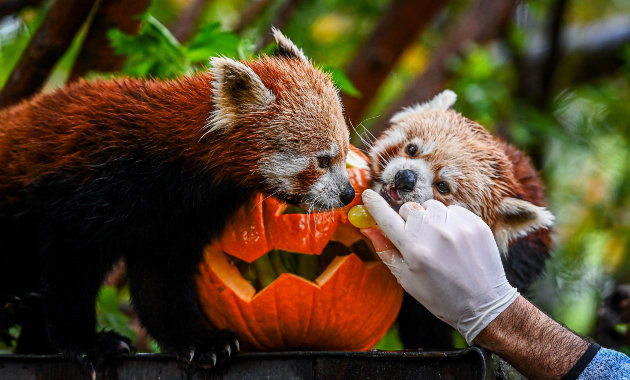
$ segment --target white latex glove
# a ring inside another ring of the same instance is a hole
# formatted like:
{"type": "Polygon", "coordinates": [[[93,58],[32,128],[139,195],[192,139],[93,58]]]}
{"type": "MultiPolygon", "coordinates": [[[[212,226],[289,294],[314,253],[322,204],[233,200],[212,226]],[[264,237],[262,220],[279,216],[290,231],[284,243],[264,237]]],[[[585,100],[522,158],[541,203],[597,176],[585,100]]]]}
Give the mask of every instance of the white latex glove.
{"type": "Polygon", "coordinates": [[[363,201],[382,231],[396,247],[383,245],[384,240],[377,229],[363,231],[373,242],[381,258],[388,266],[403,288],[436,316],[459,331],[470,345],[476,336],[520,295],[507,281],[498,250],[492,232],[483,220],[470,211],[458,206],[446,206],[439,201],[429,200],[423,204],[424,208],[416,203],[406,203],[399,210],[400,215],[393,210],[380,195],[370,189],[362,193],[363,201]]]}

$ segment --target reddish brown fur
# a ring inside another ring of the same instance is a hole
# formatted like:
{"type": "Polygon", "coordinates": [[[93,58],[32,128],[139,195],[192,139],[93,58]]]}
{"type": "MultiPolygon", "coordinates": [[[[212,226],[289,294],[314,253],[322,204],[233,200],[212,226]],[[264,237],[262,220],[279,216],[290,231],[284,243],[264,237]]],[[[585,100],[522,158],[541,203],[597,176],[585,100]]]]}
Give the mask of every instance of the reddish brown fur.
{"type": "MultiPolygon", "coordinates": [[[[279,113],[277,108],[286,105],[280,103],[262,113],[242,120],[242,125],[222,135],[222,144],[210,142],[200,144],[208,118],[213,110],[211,82],[213,78],[210,73],[200,73],[194,76],[166,82],[123,79],[111,81],[79,82],[21,103],[3,112],[0,122],[0,162],[12,163],[0,169],[0,188],[14,186],[26,186],[39,177],[65,167],[75,167],[100,162],[100,158],[81,155],[89,150],[76,149],[81,146],[90,147],[89,151],[104,153],[117,149],[134,149],[130,144],[140,144],[151,151],[164,153],[174,159],[183,158],[193,167],[218,169],[216,179],[221,182],[237,178],[246,186],[257,188],[261,185],[251,174],[261,156],[271,153],[265,141],[270,130],[251,128],[271,122],[279,113]],[[129,120],[106,120],[106,109],[123,108],[129,120]],[[128,129],[110,127],[131,120],[140,128],[128,129]],[[100,128],[85,128],[92,123],[98,124],[100,128]],[[149,103],[142,102],[143,98],[152,99],[149,103]]],[[[264,84],[274,92],[279,100],[297,88],[307,86],[322,96],[331,88],[328,76],[308,64],[294,60],[295,74],[287,77],[277,58],[264,57],[260,60],[247,63],[261,78],[264,84]]],[[[344,136],[336,136],[337,128],[327,128],[328,135],[320,136],[312,134],[307,125],[303,131],[285,136],[289,142],[308,149],[314,147],[313,140],[327,141],[331,136],[347,151],[348,139],[344,136]],[[303,143],[307,136],[309,144],[303,143]]],[[[312,165],[301,177],[305,188],[322,174],[312,165]]],[[[329,126],[339,122],[333,118],[341,112],[339,104],[330,104],[327,108],[339,108],[339,112],[322,112],[312,117],[330,117],[329,126]]],[[[335,160],[345,160],[345,154],[341,154],[335,160]]]]}
{"type": "MultiPolygon", "coordinates": [[[[448,205],[453,204],[466,205],[480,216],[493,228],[497,222],[497,209],[502,199],[522,193],[521,185],[514,176],[514,169],[504,151],[505,144],[491,136],[482,126],[467,119],[454,111],[432,111],[423,113],[418,119],[412,119],[403,126],[395,126],[388,130],[379,141],[387,140],[389,134],[402,132],[405,136],[396,144],[378,145],[377,151],[384,151],[383,159],[373,160],[372,166],[373,178],[379,178],[385,162],[395,157],[406,157],[405,148],[412,139],[417,138],[425,142],[432,141],[438,145],[429,153],[420,157],[431,164],[431,168],[434,173],[439,173],[444,166],[456,166],[464,174],[457,179],[457,191],[449,194],[441,194],[434,189],[432,197],[448,205]],[[481,180],[490,181],[484,185],[481,180]]],[[[433,182],[440,181],[437,176],[433,182]]],[[[373,158],[378,156],[373,153],[373,158]]]]}
{"type": "MultiPolygon", "coordinates": [[[[0,277],[0,303],[32,293],[41,294],[42,310],[21,331],[37,331],[35,348],[48,339],[54,350],[78,358],[97,359],[121,348],[120,337],[113,333],[95,333],[94,303],[100,284],[112,266],[122,258],[127,263],[130,292],[141,322],[163,348],[189,360],[213,362],[238,350],[234,335],[227,332],[211,332],[205,324],[197,303],[194,278],[206,244],[219,235],[232,214],[258,191],[323,211],[350,203],[355,195],[345,167],[348,136],[336,90],[326,75],[317,70],[287,38],[273,31],[279,46],[276,57],[265,56],[254,62],[239,62],[224,58],[213,58],[211,72],[166,82],[130,79],[82,81],[34,98],[0,112],[0,266],[13,268],[8,277],[0,277]]],[[[11,326],[1,323],[0,333],[11,326]]]]}

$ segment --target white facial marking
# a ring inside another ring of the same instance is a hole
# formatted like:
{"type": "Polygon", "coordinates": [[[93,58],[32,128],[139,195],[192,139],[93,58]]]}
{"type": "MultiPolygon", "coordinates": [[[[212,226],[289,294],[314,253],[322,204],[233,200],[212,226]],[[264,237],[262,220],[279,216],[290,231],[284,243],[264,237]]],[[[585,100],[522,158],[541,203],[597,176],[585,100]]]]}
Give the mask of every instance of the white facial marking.
{"type": "Polygon", "coordinates": [[[457,190],[457,179],[462,177],[464,175],[457,168],[453,167],[443,167],[438,174],[438,177],[443,179],[448,183],[450,187],[453,192],[457,190]]]}
{"type": "Polygon", "coordinates": [[[429,140],[429,141],[421,145],[419,150],[421,155],[426,155],[431,153],[435,150],[436,146],[436,144],[433,140],[429,140]]]}
{"type": "Polygon", "coordinates": [[[310,161],[308,157],[292,152],[277,152],[260,160],[258,169],[265,179],[265,182],[273,188],[278,188],[278,182],[283,190],[289,194],[293,193],[295,176],[306,169],[310,161]]]}
{"type": "Polygon", "coordinates": [[[421,159],[410,159],[402,157],[396,157],[390,161],[381,174],[381,178],[383,185],[374,187],[376,191],[380,191],[383,186],[388,187],[393,186],[395,177],[398,172],[402,170],[410,170],[415,173],[416,180],[415,185],[413,190],[409,192],[397,192],[400,199],[400,204],[409,201],[415,201],[420,203],[433,198],[432,184],[434,177],[433,171],[427,162],[421,159]]]}
{"type": "Polygon", "coordinates": [[[406,136],[399,128],[393,130],[385,136],[376,142],[372,149],[372,160],[378,160],[378,155],[376,152],[380,153],[385,152],[388,147],[395,146],[400,144],[406,140],[406,136]]]}
{"type": "Polygon", "coordinates": [[[331,141],[330,148],[327,150],[322,150],[316,153],[316,157],[318,157],[327,156],[332,158],[336,157],[339,153],[339,148],[337,143],[333,141],[332,143],[331,141]]]}
{"type": "Polygon", "coordinates": [[[426,155],[431,153],[435,150],[436,146],[436,143],[432,140],[427,141],[429,142],[425,142],[419,138],[412,138],[409,142],[405,147],[411,144],[415,145],[418,149],[418,154],[422,155],[426,155]]]}
{"type": "Polygon", "coordinates": [[[344,161],[331,166],[328,171],[317,179],[313,184],[309,190],[307,197],[310,201],[307,201],[309,207],[313,207],[315,209],[328,209],[336,207],[343,207],[340,196],[342,191],[349,182],[349,177],[344,161]]]}

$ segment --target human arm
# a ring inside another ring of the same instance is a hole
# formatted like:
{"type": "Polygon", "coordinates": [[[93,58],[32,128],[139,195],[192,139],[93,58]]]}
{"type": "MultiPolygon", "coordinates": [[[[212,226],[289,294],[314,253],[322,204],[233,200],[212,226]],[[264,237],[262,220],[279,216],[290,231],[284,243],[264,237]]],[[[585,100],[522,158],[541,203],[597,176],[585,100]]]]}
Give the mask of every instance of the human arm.
{"type": "Polygon", "coordinates": [[[586,351],[590,343],[554,321],[520,295],[515,301],[492,321],[475,338],[474,343],[498,354],[528,378],[549,378],[560,379],[570,371],[586,351]]]}
{"type": "MultiPolygon", "coordinates": [[[[447,207],[435,201],[425,203],[426,209],[416,204],[404,204],[397,215],[377,193],[366,191],[363,196],[364,202],[381,228],[363,231],[372,241],[381,258],[388,265],[403,287],[434,314],[460,331],[470,343],[475,343],[499,354],[521,372],[532,378],[560,378],[573,369],[584,378],[601,378],[601,372],[593,372],[589,363],[596,352],[595,362],[601,355],[594,350],[594,346],[554,321],[516,293],[506,279],[492,233],[486,224],[472,213],[457,206],[447,207]]],[[[630,360],[623,355],[619,361],[627,365],[614,367],[621,371],[629,372],[630,360]]],[[[601,358],[603,363],[610,363],[611,359],[601,358]]]]}

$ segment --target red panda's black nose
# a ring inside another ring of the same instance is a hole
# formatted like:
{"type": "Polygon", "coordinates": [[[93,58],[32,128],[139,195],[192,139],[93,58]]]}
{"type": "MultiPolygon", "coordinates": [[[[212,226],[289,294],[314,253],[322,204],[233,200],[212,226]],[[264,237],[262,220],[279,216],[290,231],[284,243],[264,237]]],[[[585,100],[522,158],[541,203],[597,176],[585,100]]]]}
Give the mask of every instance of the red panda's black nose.
{"type": "Polygon", "coordinates": [[[405,169],[400,171],[396,173],[394,180],[394,185],[397,190],[405,192],[409,192],[413,190],[415,186],[416,178],[415,174],[413,171],[405,169]]]}
{"type": "Polygon", "coordinates": [[[351,184],[352,183],[348,183],[345,188],[341,191],[340,195],[340,199],[343,204],[343,205],[347,205],[352,202],[355,196],[355,192],[351,184]]]}

